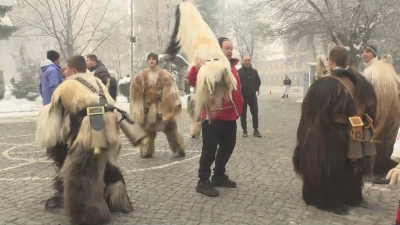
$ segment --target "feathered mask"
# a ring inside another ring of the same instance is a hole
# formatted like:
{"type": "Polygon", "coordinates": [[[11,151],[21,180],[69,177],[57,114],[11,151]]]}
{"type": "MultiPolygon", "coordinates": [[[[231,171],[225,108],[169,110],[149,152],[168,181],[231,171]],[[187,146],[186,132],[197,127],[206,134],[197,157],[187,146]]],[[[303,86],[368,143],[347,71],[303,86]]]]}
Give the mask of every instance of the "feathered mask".
{"type": "Polygon", "coordinates": [[[196,115],[200,114],[201,109],[205,106],[209,113],[218,110],[222,103],[223,97],[228,97],[232,100],[231,95],[232,90],[236,90],[237,82],[231,71],[231,65],[227,58],[223,53],[213,32],[203,19],[200,13],[192,3],[187,2],[183,2],[177,6],[175,17],[176,18],[174,30],[171,37],[171,41],[165,53],[169,56],[169,60],[172,60],[181,49],[188,58],[190,67],[194,66],[201,58],[205,63],[198,72],[197,76],[195,101],[196,103],[195,109],[196,115]]]}

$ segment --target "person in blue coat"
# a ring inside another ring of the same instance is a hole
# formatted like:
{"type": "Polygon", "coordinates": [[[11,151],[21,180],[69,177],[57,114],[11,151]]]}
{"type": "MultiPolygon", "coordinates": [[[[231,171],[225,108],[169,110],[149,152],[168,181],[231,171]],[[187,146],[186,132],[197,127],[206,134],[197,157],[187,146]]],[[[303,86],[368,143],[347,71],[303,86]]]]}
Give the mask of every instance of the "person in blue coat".
{"type": "Polygon", "coordinates": [[[63,78],[60,71],[61,68],[59,64],[60,64],[60,54],[53,50],[51,50],[47,52],[47,60],[44,61],[41,66],[41,71],[39,87],[39,91],[41,96],[43,100],[43,105],[45,105],[49,104],[53,93],[55,90],[63,80],[63,78]]]}

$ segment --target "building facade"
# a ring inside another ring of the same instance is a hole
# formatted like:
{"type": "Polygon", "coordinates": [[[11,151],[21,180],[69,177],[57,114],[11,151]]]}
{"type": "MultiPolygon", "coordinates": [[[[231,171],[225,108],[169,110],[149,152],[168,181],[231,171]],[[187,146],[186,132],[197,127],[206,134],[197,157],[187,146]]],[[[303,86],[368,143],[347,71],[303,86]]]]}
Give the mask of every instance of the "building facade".
{"type": "Polygon", "coordinates": [[[293,86],[303,86],[303,78],[305,74],[308,74],[309,70],[308,62],[315,62],[314,57],[309,53],[305,53],[303,54],[292,54],[292,57],[288,57],[282,54],[277,54],[272,56],[268,56],[266,60],[258,61],[256,65],[261,80],[263,84],[271,86],[279,86],[283,85],[283,81],[285,74],[289,75],[293,86]]]}

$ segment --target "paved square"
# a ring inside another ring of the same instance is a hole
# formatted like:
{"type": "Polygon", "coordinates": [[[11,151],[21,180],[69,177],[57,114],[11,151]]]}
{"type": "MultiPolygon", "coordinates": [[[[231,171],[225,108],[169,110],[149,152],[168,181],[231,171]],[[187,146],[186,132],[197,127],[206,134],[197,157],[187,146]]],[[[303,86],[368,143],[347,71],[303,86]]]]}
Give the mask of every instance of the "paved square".
{"type": "MultiPolygon", "coordinates": [[[[300,114],[300,103],[295,102],[301,98],[300,93],[290,94],[288,99],[282,99],[280,93],[269,95],[269,88],[263,87],[259,100],[260,130],[264,137],[260,138],[252,137],[251,116],[248,112],[249,137],[243,138],[239,120],[236,147],[227,168],[227,174],[239,184],[237,189],[218,188],[220,197],[210,198],[196,193],[197,172],[202,143],[201,139],[192,139],[189,134],[189,120],[185,114],[179,124],[179,128],[184,135],[186,146],[186,157],[180,159],[169,150],[165,135],[159,134],[156,143],[156,152],[153,159],[140,159],[138,149],[131,147],[129,143],[125,143],[118,163],[123,170],[129,194],[135,210],[129,214],[113,213],[111,223],[115,225],[130,224],[144,225],[149,224],[252,224],[271,224],[275,225],[298,224],[336,224],[390,225],[395,223],[400,193],[397,189],[382,185],[365,184],[364,197],[368,204],[368,208],[352,208],[348,216],[340,216],[332,213],[322,212],[312,207],[306,206],[301,197],[301,181],[294,175],[291,159],[295,143],[295,137],[300,114]]],[[[54,168],[45,156],[45,150],[39,148],[34,142],[35,124],[33,119],[1,119],[0,127],[0,224],[54,225],[59,224],[70,224],[62,209],[54,213],[44,211],[44,203],[53,193],[51,180],[55,174],[54,168]]]]}

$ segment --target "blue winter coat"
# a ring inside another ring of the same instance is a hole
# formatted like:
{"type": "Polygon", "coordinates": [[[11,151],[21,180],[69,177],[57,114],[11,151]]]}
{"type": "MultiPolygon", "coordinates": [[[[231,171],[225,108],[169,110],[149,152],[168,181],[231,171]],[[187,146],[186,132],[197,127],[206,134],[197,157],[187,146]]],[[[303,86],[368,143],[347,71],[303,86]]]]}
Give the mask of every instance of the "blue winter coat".
{"type": "Polygon", "coordinates": [[[42,97],[43,101],[43,105],[45,105],[49,104],[53,93],[55,90],[63,80],[62,76],[60,72],[60,66],[55,64],[51,61],[50,60],[46,60],[43,64],[42,62],[39,87],[39,91],[42,97]]]}

